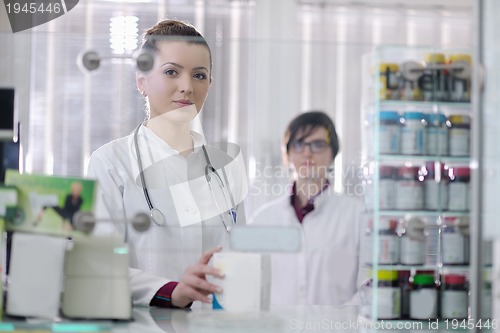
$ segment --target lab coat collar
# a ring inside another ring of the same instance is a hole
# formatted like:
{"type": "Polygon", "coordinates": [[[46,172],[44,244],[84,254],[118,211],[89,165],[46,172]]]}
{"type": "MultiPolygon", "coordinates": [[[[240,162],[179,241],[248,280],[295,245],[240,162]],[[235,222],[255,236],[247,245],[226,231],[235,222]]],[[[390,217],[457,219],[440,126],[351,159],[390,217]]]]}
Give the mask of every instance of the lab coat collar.
{"type": "Polygon", "coordinates": [[[320,207],[325,204],[330,204],[331,200],[333,200],[329,198],[341,196],[342,194],[338,192],[335,191],[333,184],[334,184],[332,179],[329,179],[330,184],[329,185],[326,189],[321,192],[314,200],[314,204],[316,209],[322,209],[318,207],[320,207]]]}
{"type": "MultiPolygon", "coordinates": [[[[312,198],[310,199],[312,204],[317,205],[317,204],[321,204],[330,196],[340,195],[340,193],[336,192],[335,191],[333,186],[334,182],[334,178],[328,177],[327,180],[327,184],[324,185],[322,190],[312,198]]],[[[289,201],[293,208],[294,204],[294,200],[296,188],[296,181],[295,181],[291,184],[290,188],[289,197],[289,201]]]]}
{"type": "MultiPolygon", "coordinates": [[[[143,124],[139,126],[139,131],[137,136],[143,170],[146,169],[152,165],[172,156],[179,155],[178,151],[174,149],[166,142],[143,124]]],[[[138,163],[137,152],[135,147],[134,136],[136,129],[129,135],[128,139],[129,157],[130,155],[131,166],[134,178],[137,180],[140,174],[138,163]]],[[[191,134],[195,148],[200,147],[206,143],[204,137],[199,133],[191,129],[191,134]]]]}

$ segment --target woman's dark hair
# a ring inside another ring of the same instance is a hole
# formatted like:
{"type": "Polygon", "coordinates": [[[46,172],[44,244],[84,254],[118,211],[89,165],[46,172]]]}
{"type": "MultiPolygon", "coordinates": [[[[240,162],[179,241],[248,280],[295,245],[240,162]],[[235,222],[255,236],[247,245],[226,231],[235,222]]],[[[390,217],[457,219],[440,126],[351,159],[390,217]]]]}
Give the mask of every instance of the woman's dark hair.
{"type": "Polygon", "coordinates": [[[329,143],[332,153],[332,159],[335,158],[339,151],[339,140],[335,128],[334,123],[326,113],[319,111],[308,111],[310,112],[305,112],[294,118],[288,125],[284,135],[284,143],[286,147],[286,151],[288,154],[290,144],[294,141],[299,141],[303,140],[319,127],[323,127],[328,131],[329,143]]]}
{"type": "Polygon", "coordinates": [[[206,40],[193,25],[179,20],[171,19],[167,19],[159,22],[152,27],[146,30],[142,37],[142,44],[141,49],[153,52],[158,52],[157,43],[162,40],[185,41],[189,43],[198,44],[205,46],[208,49],[210,58],[210,67],[212,67],[212,57],[211,50],[206,40]]]}

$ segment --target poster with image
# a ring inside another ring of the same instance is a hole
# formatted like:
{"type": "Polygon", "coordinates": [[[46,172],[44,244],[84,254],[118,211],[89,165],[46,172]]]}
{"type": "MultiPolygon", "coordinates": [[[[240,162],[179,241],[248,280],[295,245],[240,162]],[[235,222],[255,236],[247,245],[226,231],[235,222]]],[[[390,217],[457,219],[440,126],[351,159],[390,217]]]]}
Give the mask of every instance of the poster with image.
{"type": "Polygon", "coordinates": [[[5,177],[5,185],[12,186],[17,189],[17,209],[15,214],[10,214],[6,218],[6,230],[16,231],[23,231],[53,234],[70,234],[73,230],[72,218],[77,212],[93,212],[96,186],[95,181],[90,179],[71,177],[52,176],[31,174],[21,174],[16,170],[7,170],[5,177]]]}

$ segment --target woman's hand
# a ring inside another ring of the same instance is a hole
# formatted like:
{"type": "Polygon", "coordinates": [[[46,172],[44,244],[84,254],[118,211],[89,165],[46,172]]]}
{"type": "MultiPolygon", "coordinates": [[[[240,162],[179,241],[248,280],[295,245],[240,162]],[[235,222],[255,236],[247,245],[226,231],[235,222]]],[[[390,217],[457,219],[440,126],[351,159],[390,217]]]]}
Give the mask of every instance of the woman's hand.
{"type": "Polygon", "coordinates": [[[220,278],[224,276],[220,271],[207,265],[214,252],[219,252],[222,248],[219,246],[205,252],[196,264],[189,266],[185,271],[181,279],[173,291],[171,296],[173,305],[177,307],[184,307],[194,301],[200,301],[204,303],[210,303],[213,301],[207,296],[213,293],[220,293],[222,290],[217,286],[208,282],[206,279],[206,275],[212,275],[220,278]]]}

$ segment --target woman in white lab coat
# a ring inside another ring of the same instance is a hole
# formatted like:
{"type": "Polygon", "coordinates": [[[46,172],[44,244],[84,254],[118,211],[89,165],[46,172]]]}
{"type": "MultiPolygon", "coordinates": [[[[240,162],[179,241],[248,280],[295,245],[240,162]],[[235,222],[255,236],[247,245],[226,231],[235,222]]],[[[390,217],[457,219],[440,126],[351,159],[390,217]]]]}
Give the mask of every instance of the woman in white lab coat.
{"type": "Polygon", "coordinates": [[[286,162],[294,174],[292,192],[265,205],[256,212],[250,223],[262,225],[277,225],[289,227],[301,227],[303,247],[300,253],[272,254],[272,267],[271,304],[286,305],[302,304],[315,305],[339,305],[353,302],[359,285],[362,280],[359,267],[359,246],[360,220],[363,209],[361,201],[355,198],[335,193],[330,175],[335,157],[339,150],[339,143],[334,124],[324,112],[306,112],[293,119],[287,127],[283,143],[286,154],[286,162]]]}
{"type": "Polygon", "coordinates": [[[244,172],[233,157],[240,156],[237,151],[232,157],[222,150],[206,146],[203,136],[191,129],[191,123],[201,110],[207,96],[211,82],[212,59],[208,43],[192,25],[176,20],[163,20],[144,33],[142,49],[151,52],[155,59],[153,68],[148,72],[137,72],[136,79],[137,87],[146,100],[149,118],[128,136],[106,144],[92,154],[87,175],[98,180],[99,187],[96,205],[97,230],[110,225],[117,231],[121,232],[128,243],[131,263],[130,282],[134,304],[144,305],[185,307],[194,301],[211,302],[209,295],[213,292],[220,292],[220,288],[206,281],[206,275],[219,276],[219,272],[207,264],[213,252],[226,245],[231,224],[241,221],[244,214],[239,212],[246,188],[244,172]],[[137,230],[130,225],[130,221],[137,213],[151,213],[153,222],[147,231],[137,230]]]}

